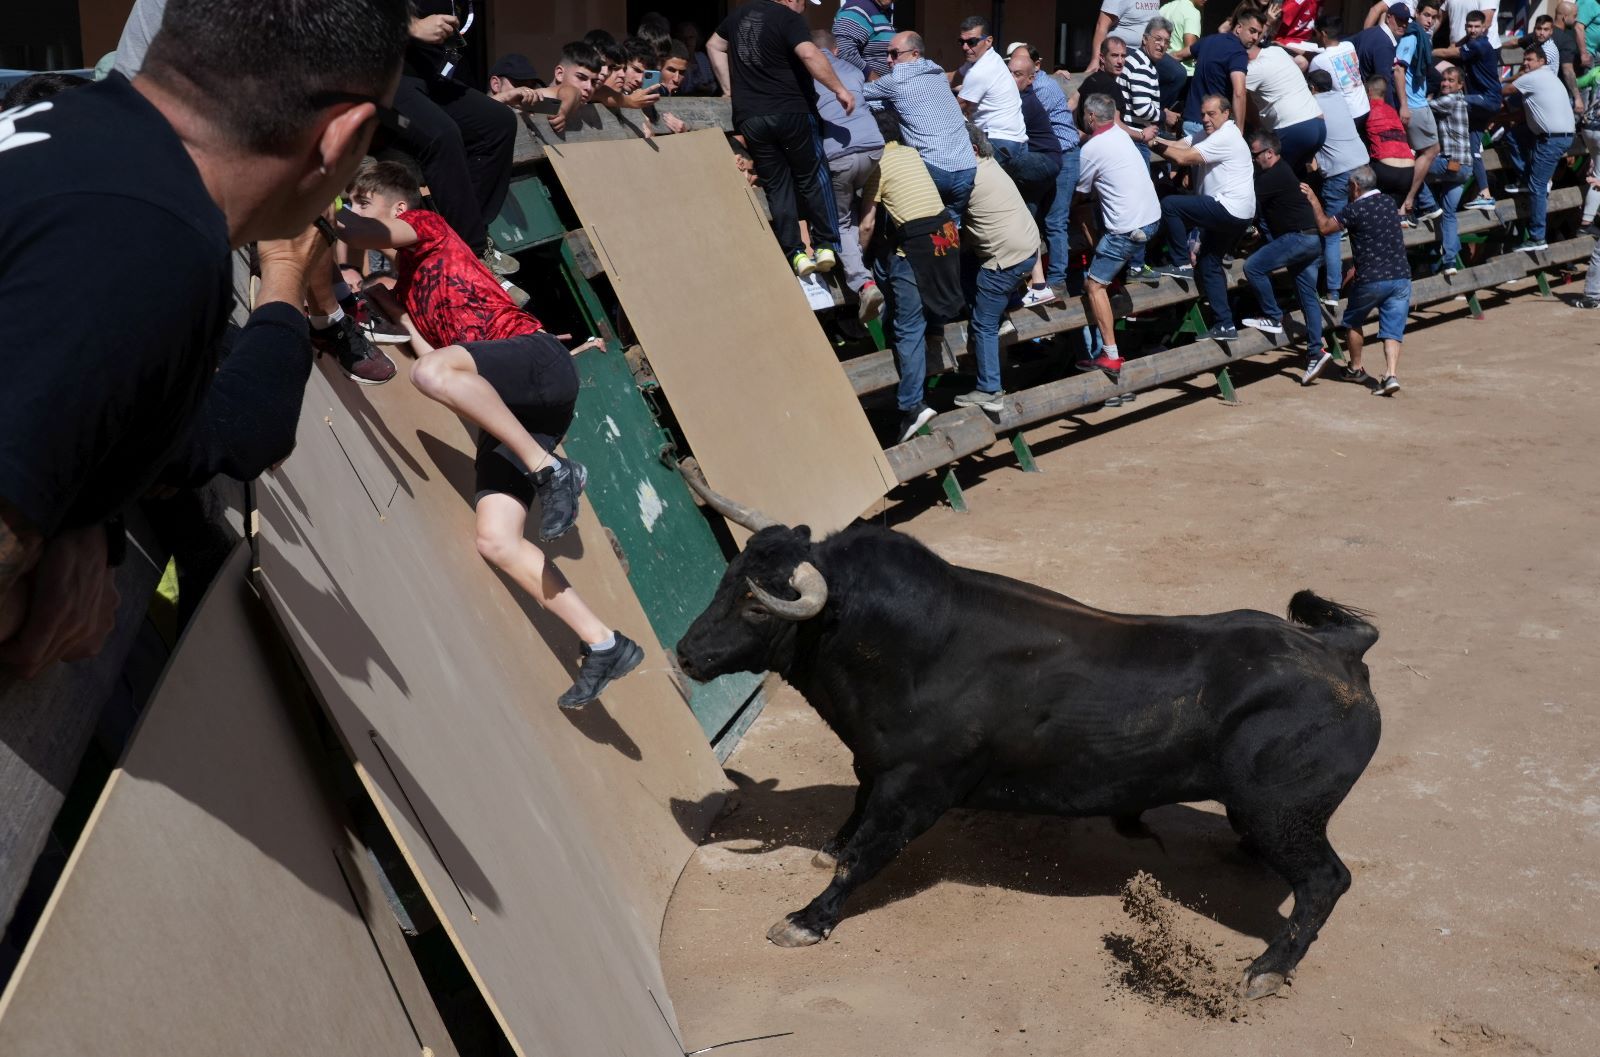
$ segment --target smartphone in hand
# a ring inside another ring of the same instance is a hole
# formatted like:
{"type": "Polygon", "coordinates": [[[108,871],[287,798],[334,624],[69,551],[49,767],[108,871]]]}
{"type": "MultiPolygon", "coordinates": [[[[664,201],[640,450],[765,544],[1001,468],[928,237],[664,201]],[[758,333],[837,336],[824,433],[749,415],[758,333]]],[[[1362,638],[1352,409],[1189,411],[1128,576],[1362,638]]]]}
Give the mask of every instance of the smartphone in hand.
{"type": "Polygon", "coordinates": [[[648,92],[657,89],[661,83],[662,78],[660,70],[648,70],[644,73],[642,82],[639,90],[648,92]]]}

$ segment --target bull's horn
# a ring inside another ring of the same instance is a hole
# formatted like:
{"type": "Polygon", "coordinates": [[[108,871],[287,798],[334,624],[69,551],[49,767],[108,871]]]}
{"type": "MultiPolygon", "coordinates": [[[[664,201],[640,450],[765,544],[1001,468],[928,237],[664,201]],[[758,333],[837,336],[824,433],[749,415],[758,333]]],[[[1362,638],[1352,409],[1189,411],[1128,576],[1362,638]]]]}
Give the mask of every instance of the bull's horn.
{"type": "Polygon", "coordinates": [[[699,474],[680,463],[679,470],[688,486],[709,506],[720,514],[753,532],[770,527],[781,527],[781,523],[754,509],[725,497],[711,489],[701,478],[699,474]]]}
{"type": "Polygon", "coordinates": [[[790,578],[790,584],[801,596],[795,600],[779,599],[770,594],[752,579],[746,580],[755,598],[775,615],[786,620],[799,621],[810,619],[820,613],[826,603],[829,591],[825,578],[811,562],[801,562],[795,569],[790,578]]]}

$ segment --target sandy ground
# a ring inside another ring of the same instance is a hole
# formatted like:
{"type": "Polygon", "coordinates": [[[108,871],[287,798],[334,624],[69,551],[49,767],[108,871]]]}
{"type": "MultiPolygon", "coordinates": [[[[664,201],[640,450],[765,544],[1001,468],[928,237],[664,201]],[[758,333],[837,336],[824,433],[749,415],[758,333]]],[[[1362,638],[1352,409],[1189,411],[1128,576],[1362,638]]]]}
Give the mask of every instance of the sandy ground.
{"type": "Polygon", "coordinates": [[[1332,822],[1331,839],[1354,875],[1353,885],[1283,995],[1248,1005],[1239,1019],[1202,1019],[1127,992],[1105,936],[1130,929],[1116,893],[1141,868],[1173,894],[1179,927],[1231,977],[1262,949],[1288,907],[1286,885],[1239,850],[1215,804],[1177,805],[1145,815],[1162,844],[1116,836],[1107,822],[955,811],[854,897],[832,938],[810,949],[778,949],[763,938],[768,925],[810,900],[828,880],[809,857],[847,813],[854,786],[846,750],[795,693],[781,686],[728,764],[743,799],[685,869],[661,938],[669,983],[688,1049],[776,1031],[792,1036],[718,1051],[748,1057],[844,1055],[1141,1054],[1600,1055],[1600,727],[1595,690],[1600,602],[1600,416],[1596,416],[1600,317],[1528,296],[1493,305],[1482,323],[1447,305],[1407,343],[1403,394],[1388,400],[1331,380],[1298,389],[1298,356],[1243,371],[1240,406],[1224,406],[1199,383],[1029,433],[1044,473],[1024,475],[1003,446],[961,468],[972,513],[955,514],[924,489],[886,517],[955,562],[1024,578],[1113,611],[1184,613],[1251,607],[1279,613],[1300,586],[1375,612],[1383,637],[1367,657],[1386,728],[1376,758],[1332,822]]]}

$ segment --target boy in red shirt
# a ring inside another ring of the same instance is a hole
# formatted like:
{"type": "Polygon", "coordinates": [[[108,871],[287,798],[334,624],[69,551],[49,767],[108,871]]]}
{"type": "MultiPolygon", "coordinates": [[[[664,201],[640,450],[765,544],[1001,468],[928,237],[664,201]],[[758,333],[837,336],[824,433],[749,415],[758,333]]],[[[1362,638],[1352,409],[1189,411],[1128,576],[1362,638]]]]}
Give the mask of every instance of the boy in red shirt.
{"type": "Polygon", "coordinates": [[[503,571],[582,639],[584,658],[576,683],[557,702],[570,709],[596,699],[609,682],[636,668],[644,655],[639,645],[600,621],[557,569],[524,535],[528,510],[536,496],[541,506],[540,540],[553,541],[574,527],[587,474],[584,465],[552,453],[572,421],[579,383],[570,352],[532,316],[516,307],[496,278],[438,214],[420,208],[419,184],[408,168],[394,161],[366,165],[351,182],[350,206],[337,216],[340,238],[354,249],[394,250],[398,280],[394,290],[419,357],[410,374],[416,389],[473,422],[481,430],[476,461],[477,546],[482,557],[503,571]]]}

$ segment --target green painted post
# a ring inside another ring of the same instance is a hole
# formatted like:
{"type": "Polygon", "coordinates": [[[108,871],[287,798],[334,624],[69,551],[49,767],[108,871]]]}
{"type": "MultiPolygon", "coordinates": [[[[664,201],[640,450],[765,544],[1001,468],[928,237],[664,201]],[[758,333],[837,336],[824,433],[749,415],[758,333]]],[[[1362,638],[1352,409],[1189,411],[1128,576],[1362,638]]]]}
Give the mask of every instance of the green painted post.
{"type": "Polygon", "coordinates": [[[963,513],[968,513],[968,506],[953,467],[947,471],[942,480],[942,486],[952,509],[956,512],[963,513]]]}
{"type": "Polygon", "coordinates": [[[1216,377],[1220,392],[1224,401],[1230,404],[1238,403],[1236,392],[1230,377],[1228,368],[1224,367],[1218,371],[1216,377]]]}
{"type": "Polygon", "coordinates": [[[1024,472],[1035,473],[1041,472],[1025,439],[1021,433],[1012,434],[1011,443],[1020,465],[1024,472]]]}
{"type": "Polygon", "coordinates": [[[1472,318],[1481,321],[1484,317],[1484,313],[1475,291],[1466,293],[1466,298],[1472,318]]]}
{"type": "Polygon", "coordinates": [[[865,326],[872,339],[877,351],[883,351],[888,347],[881,322],[877,319],[874,319],[865,326]]]}
{"type": "Polygon", "coordinates": [[[1200,335],[1206,333],[1209,328],[1205,323],[1198,306],[1198,302],[1190,302],[1178,326],[1168,340],[1168,344],[1184,334],[1200,335]]]}
{"type": "Polygon", "coordinates": [[[1335,326],[1327,329],[1324,334],[1334,360],[1342,364],[1346,362],[1346,356],[1335,326]]]}
{"type": "Polygon", "coordinates": [[[1542,298],[1551,298],[1553,294],[1545,271],[1541,269],[1535,272],[1536,281],[1542,298]]]}

